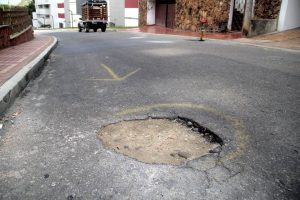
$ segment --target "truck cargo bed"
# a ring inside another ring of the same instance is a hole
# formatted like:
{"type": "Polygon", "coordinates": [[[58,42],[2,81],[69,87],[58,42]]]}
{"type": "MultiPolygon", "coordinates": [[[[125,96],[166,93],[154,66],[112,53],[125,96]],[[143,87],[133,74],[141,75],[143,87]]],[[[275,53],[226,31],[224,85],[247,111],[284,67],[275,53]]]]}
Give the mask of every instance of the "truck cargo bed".
{"type": "Polygon", "coordinates": [[[91,20],[95,19],[102,20],[107,20],[107,5],[106,1],[101,1],[97,2],[93,1],[94,2],[90,1],[85,3],[82,5],[82,19],[85,20],[91,20]]]}
{"type": "Polygon", "coordinates": [[[100,28],[102,32],[105,32],[106,30],[108,16],[107,15],[107,2],[102,0],[88,0],[86,3],[82,4],[82,22],[78,23],[79,32],[82,32],[84,29],[86,33],[90,31],[91,28],[95,33],[100,28]]]}

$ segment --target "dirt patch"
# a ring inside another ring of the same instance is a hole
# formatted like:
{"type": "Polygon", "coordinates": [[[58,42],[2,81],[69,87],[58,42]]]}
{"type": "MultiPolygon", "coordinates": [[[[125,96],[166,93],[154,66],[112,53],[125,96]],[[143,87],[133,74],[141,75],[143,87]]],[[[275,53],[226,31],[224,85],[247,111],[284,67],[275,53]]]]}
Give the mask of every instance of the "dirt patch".
{"type": "Polygon", "coordinates": [[[220,151],[222,143],[217,141],[221,139],[209,130],[201,126],[197,123],[191,120],[184,118],[177,118],[173,120],[167,119],[153,119],[149,118],[144,120],[124,121],[106,126],[101,129],[98,135],[105,147],[133,158],[146,163],[172,164],[179,165],[186,161],[191,160],[212,153],[217,153],[220,151]]]}

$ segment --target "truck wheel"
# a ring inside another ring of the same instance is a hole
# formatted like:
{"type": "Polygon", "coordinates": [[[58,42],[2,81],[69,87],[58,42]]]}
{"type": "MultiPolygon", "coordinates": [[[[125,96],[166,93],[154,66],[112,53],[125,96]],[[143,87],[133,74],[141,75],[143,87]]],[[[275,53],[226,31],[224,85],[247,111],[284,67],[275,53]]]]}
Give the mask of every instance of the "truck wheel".
{"type": "Polygon", "coordinates": [[[86,28],[85,32],[89,32],[89,28],[86,28]]]}
{"type": "Polygon", "coordinates": [[[97,28],[92,29],[95,31],[93,32],[97,32],[97,28]]]}
{"type": "Polygon", "coordinates": [[[101,27],[101,31],[104,32],[106,31],[106,27],[101,27]]]}
{"type": "Polygon", "coordinates": [[[82,29],[80,27],[79,32],[82,32],[82,29]]]}

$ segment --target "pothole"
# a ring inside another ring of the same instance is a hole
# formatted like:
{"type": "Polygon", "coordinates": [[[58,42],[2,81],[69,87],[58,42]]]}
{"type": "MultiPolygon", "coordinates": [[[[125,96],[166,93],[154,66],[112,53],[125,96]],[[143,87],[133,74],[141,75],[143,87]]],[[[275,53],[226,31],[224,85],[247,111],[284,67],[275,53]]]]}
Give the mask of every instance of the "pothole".
{"type": "Polygon", "coordinates": [[[116,152],[118,152],[146,163],[157,164],[170,164],[179,165],[187,161],[195,159],[211,153],[220,153],[223,143],[222,139],[210,130],[202,126],[198,123],[190,119],[181,117],[179,117],[172,119],[157,119],[149,118],[142,120],[123,121],[118,123],[108,125],[102,128],[98,134],[98,136],[105,147],[116,152]]]}

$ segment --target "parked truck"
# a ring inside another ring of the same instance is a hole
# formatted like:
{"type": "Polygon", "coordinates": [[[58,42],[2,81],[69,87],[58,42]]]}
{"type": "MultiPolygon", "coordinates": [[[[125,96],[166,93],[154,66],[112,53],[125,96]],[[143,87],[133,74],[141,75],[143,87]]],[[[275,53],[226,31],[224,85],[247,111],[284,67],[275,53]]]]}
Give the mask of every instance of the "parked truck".
{"type": "Polygon", "coordinates": [[[81,19],[82,21],[78,23],[79,32],[86,31],[84,32],[88,32],[92,29],[95,33],[100,28],[102,32],[106,32],[107,22],[107,2],[103,0],[89,0],[82,4],[82,17],[81,19]]]}

